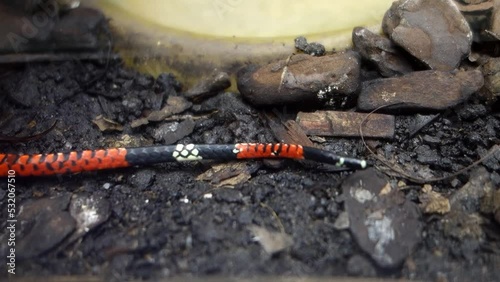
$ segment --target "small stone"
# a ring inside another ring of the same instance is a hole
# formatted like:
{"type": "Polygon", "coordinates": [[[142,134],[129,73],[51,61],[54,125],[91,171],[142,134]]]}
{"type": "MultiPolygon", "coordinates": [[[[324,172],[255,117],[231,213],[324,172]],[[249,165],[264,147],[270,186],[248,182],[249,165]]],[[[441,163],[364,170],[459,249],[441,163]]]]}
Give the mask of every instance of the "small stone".
{"type": "Polygon", "coordinates": [[[238,89],[243,96],[254,105],[277,105],[294,103],[325,102],[339,95],[344,97],[355,92],[359,85],[360,67],[359,54],[349,51],[321,57],[315,57],[303,54],[291,56],[288,60],[284,60],[261,67],[253,65],[244,68],[238,72],[238,89]]]}
{"type": "Polygon", "coordinates": [[[153,136],[157,142],[161,142],[166,145],[173,144],[192,133],[195,127],[195,122],[190,118],[189,118],[179,123],[178,122],[166,123],[160,126],[154,130],[153,136]]]}
{"type": "Polygon", "coordinates": [[[439,155],[436,150],[431,149],[428,145],[419,145],[415,150],[416,155],[417,153],[417,161],[423,164],[434,165],[438,165],[441,159],[439,155]]]}
{"type": "Polygon", "coordinates": [[[481,104],[472,104],[460,108],[457,112],[457,113],[463,120],[472,121],[480,117],[486,116],[488,114],[488,110],[485,105],[481,104]]]}
{"type": "Polygon", "coordinates": [[[321,44],[313,42],[312,43],[308,43],[306,38],[302,36],[301,36],[294,39],[295,44],[295,48],[307,54],[314,56],[323,56],[325,53],[325,47],[321,44]]]}
{"type": "Polygon", "coordinates": [[[363,136],[377,138],[393,138],[394,134],[395,126],[394,116],[379,114],[373,114],[369,115],[364,113],[333,111],[317,111],[313,113],[299,112],[296,119],[297,122],[307,135],[331,136],[350,137],[360,137],[360,126],[363,122],[362,130],[363,136]]]}
{"type": "Polygon", "coordinates": [[[467,22],[452,0],[400,0],[394,2],[391,7],[386,13],[383,22],[382,27],[384,31],[393,41],[432,69],[445,71],[457,68],[460,63],[470,52],[472,41],[472,33],[467,22]]]}
{"type": "Polygon", "coordinates": [[[220,189],[215,191],[214,194],[216,201],[228,203],[243,203],[243,195],[240,191],[233,189],[220,189]]]}
{"type": "Polygon", "coordinates": [[[358,99],[358,109],[365,111],[370,111],[382,106],[389,106],[383,109],[386,112],[398,111],[403,109],[410,110],[444,110],[454,106],[468,99],[470,95],[478,90],[483,86],[484,80],[481,72],[477,70],[471,71],[445,72],[430,70],[411,73],[400,77],[370,80],[363,83],[362,89],[358,99]]]}
{"type": "Polygon", "coordinates": [[[441,139],[437,137],[434,136],[424,135],[422,138],[425,143],[433,145],[437,145],[441,143],[441,139]]]}
{"type": "Polygon", "coordinates": [[[349,227],[349,214],[346,212],[341,212],[334,223],[334,228],[338,230],[342,230],[350,228],[349,227]]]}
{"type": "Polygon", "coordinates": [[[154,170],[146,169],[141,169],[129,177],[129,182],[134,186],[141,190],[144,190],[151,186],[154,182],[156,177],[154,170]]]}
{"type": "Polygon", "coordinates": [[[70,200],[70,194],[65,194],[50,198],[44,198],[21,204],[19,216],[17,218],[20,227],[19,234],[19,239],[16,243],[17,254],[19,259],[27,259],[37,256],[50,250],[59,244],[74,230],[76,225],[75,221],[66,210],[70,200]]]}
{"type": "Polygon", "coordinates": [[[412,137],[428,124],[436,119],[439,115],[440,114],[424,115],[420,114],[416,114],[410,118],[410,121],[408,125],[409,137],[410,138],[412,137]]]}
{"type": "Polygon", "coordinates": [[[405,199],[404,194],[397,189],[387,189],[389,184],[385,178],[373,168],[356,172],[347,177],[342,184],[342,188],[345,199],[345,209],[349,216],[350,229],[359,246],[372,257],[378,266],[390,268],[400,265],[422,239],[422,224],[418,207],[412,202],[405,199]]]}
{"type": "Polygon", "coordinates": [[[450,198],[450,203],[453,210],[463,211],[467,213],[477,212],[480,211],[481,199],[490,193],[494,190],[493,184],[490,178],[490,175],[484,167],[480,166],[472,172],[469,181],[461,188],[453,194],[450,198]]]}
{"type": "Polygon", "coordinates": [[[352,38],[355,51],[359,52],[362,58],[374,64],[377,68],[382,76],[386,77],[399,76],[412,72],[412,67],[410,63],[406,58],[389,39],[380,35],[376,34],[365,28],[361,27],[357,27],[353,29],[352,38]]]}
{"type": "Polygon", "coordinates": [[[203,79],[184,93],[185,97],[191,100],[197,101],[213,96],[217,94],[223,90],[231,86],[230,78],[228,74],[224,72],[216,72],[203,79]]]}

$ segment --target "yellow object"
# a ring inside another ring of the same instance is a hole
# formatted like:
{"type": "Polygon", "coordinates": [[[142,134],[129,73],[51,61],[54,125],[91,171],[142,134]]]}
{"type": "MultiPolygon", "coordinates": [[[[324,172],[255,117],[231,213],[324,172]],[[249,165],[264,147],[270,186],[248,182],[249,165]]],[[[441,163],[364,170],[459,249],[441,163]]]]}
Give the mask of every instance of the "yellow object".
{"type": "Polygon", "coordinates": [[[324,44],[327,50],[347,48],[351,43],[351,32],[354,26],[364,26],[379,32],[382,18],[386,10],[390,7],[392,0],[363,0],[353,1],[317,0],[313,1],[299,0],[292,1],[288,0],[150,0],[146,1],[134,0],[90,0],[83,2],[99,8],[109,17],[117,35],[115,45],[128,63],[155,75],[162,72],[169,71],[177,75],[188,86],[204,75],[216,69],[232,72],[246,62],[265,63],[275,59],[285,58],[295,51],[293,38],[303,35],[311,42],[318,42],[324,44]]]}

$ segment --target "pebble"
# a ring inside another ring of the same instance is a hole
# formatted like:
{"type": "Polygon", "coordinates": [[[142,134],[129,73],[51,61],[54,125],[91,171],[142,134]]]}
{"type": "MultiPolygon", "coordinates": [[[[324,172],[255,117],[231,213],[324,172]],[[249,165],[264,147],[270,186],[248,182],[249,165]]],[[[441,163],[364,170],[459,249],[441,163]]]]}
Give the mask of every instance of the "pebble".
{"type": "Polygon", "coordinates": [[[219,189],[214,193],[216,201],[228,203],[243,203],[243,195],[239,190],[233,189],[219,189]]]}
{"type": "Polygon", "coordinates": [[[76,223],[72,216],[66,210],[70,201],[70,194],[69,193],[49,198],[43,198],[28,202],[21,205],[19,214],[17,219],[21,227],[19,231],[18,241],[16,241],[16,254],[18,254],[20,259],[26,259],[34,257],[46,252],[58,245],[75,229],[76,223]]]}
{"type": "Polygon", "coordinates": [[[417,153],[417,161],[423,164],[432,165],[437,165],[440,163],[441,157],[436,150],[431,149],[430,146],[426,145],[419,145],[415,150],[416,155],[417,153]]]}
{"type": "Polygon", "coordinates": [[[392,105],[392,106],[382,109],[386,112],[397,112],[402,109],[411,110],[444,110],[454,106],[468,99],[471,95],[482,87],[484,82],[482,74],[479,70],[466,71],[448,72],[430,70],[415,72],[400,77],[377,79],[364,82],[358,100],[358,109],[364,111],[370,111],[385,105],[392,105]]]}
{"type": "Polygon", "coordinates": [[[486,116],[489,112],[487,108],[482,104],[472,104],[461,108],[457,110],[457,114],[459,115],[461,119],[469,121],[477,120],[475,119],[486,116]]]}
{"type": "Polygon", "coordinates": [[[154,130],[153,135],[154,139],[158,142],[160,142],[165,145],[170,145],[175,143],[181,139],[187,136],[193,132],[195,127],[195,122],[190,118],[189,118],[181,122],[175,122],[167,123],[163,124],[154,130]]]}
{"type": "Polygon", "coordinates": [[[141,190],[145,190],[149,188],[154,182],[156,178],[156,175],[154,170],[148,169],[143,169],[138,171],[129,177],[129,183],[130,183],[135,187],[141,190]]]}
{"type": "Polygon", "coordinates": [[[401,264],[409,255],[422,238],[422,229],[423,225],[418,206],[412,202],[405,199],[404,194],[400,191],[392,188],[385,178],[373,168],[356,172],[350,175],[342,184],[343,195],[345,199],[345,209],[349,216],[350,229],[359,246],[375,261],[378,266],[386,268],[392,268],[401,264]]]}
{"type": "Polygon", "coordinates": [[[238,73],[237,85],[241,94],[254,105],[273,105],[322,102],[327,102],[336,95],[347,96],[353,93],[358,89],[360,76],[360,61],[358,53],[347,51],[326,56],[318,57],[302,54],[290,56],[288,60],[283,60],[260,67],[253,65],[241,69],[238,73]]]}
{"type": "Polygon", "coordinates": [[[296,120],[297,122],[307,135],[331,136],[348,137],[360,137],[360,125],[364,122],[362,129],[363,129],[363,136],[367,137],[382,138],[387,138],[392,139],[394,135],[395,125],[394,116],[379,114],[373,114],[369,116],[365,113],[333,111],[317,111],[312,113],[302,112],[298,112],[296,120]]]}
{"type": "Polygon", "coordinates": [[[380,74],[385,77],[390,77],[403,75],[413,71],[411,64],[401,51],[393,44],[391,40],[381,35],[372,32],[366,28],[360,27],[355,27],[352,33],[352,39],[354,47],[354,50],[358,52],[362,58],[370,62],[376,66],[380,74]]]}
{"type": "Polygon", "coordinates": [[[306,38],[302,36],[301,36],[294,39],[295,44],[295,48],[307,54],[314,56],[323,56],[325,53],[325,47],[321,44],[315,42],[309,43],[308,43],[306,38]]]}
{"type": "Polygon", "coordinates": [[[431,69],[444,71],[456,69],[460,63],[470,52],[473,37],[469,25],[452,0],[400,0],[393,3],[390,9],[386,13],[382,25],[383,30],[396,44],[400,46],[431,69]]]}
{"type": "Polygon", "coordinates": [[[494,187],[489,174],[487,170],[484,167],[480,166],[470,174],[471,176],[468,182],[451,196],[450,199],[451,209],[461,211],[468,213],[476,212],[480,211],[481,201],[486,195],[490,194],[494,191],[494,187]]]}

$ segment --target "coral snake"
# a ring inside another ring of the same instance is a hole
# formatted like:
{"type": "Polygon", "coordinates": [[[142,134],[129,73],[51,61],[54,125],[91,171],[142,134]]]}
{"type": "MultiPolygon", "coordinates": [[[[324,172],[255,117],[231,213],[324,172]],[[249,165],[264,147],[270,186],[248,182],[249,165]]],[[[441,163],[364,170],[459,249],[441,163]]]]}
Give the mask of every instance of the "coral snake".
{"type": "Polygon", "coordinates": [[[228,145],[205,145],[186,144],[130,148],[115,148],[109,149],[76,151],[65,153],[43,154],[0,154],[0,177],[7,177],[13,171],[20,176],[43,176],[118,168],[140,165],[148,165],[158,163],[176,161],[190,161],[206,159],[217,160],[235,160],[242,159],[275,158],[304,159],[356,169],[364,169],[367,165],[366,160],[338,156],[328,151],[311,147],[284,143],[239,143],[228,145]]]}

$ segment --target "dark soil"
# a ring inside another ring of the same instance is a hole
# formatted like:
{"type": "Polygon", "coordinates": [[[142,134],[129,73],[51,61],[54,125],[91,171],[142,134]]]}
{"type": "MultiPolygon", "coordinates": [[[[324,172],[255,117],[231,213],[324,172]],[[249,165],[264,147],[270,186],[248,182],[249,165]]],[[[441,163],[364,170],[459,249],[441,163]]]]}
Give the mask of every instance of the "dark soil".
{"type": "MultiPolygon", "coordinates": [[[[17,207],[30,200],[64,194],[91,195],[106,198],[112,208],[109,219],[73,243],[50,249],[35,257],[17,262],[16,273],[25,276],[70,275],[97,275],[109,279],[152,278],[183,275],[235,275],[239,276],[274,275],[299,276],[348,276],[353,275],[434,280],[445,277],[451,281],[494,281],[500,276],[500,226],[488,214],[483,225],[485,240],[460,240],[444,235],[438,215],[424,215],[424,239],[413,254],[399,267],[390,270],[377,268],[370,258],[357,245],[349,231],[334,229],[335,218],[344,210],[339,184],[352,172],[334,172],[330,168],[316,164],[285,161],[274,165],[255,161],[261,164],[250,180],[232,188],[215,188],[211,183],[195,180],[197,176],[208,169],[214,162],[175,163],[57,177],[16,179],[17,207]],[[282,223],[285,232],[293,238],[293,246],[278,254],[268,255],[253,238],[247,227],[252,224],[278,231],[282,223]],[[203,197],[210,192],[214,198],[203,197]]],[[[156,79],[124,68],[120,62],[110,62],[108,69],[105,62],[62,62],[4,66],[0,81],[0,134],[4,136],[27,136],[44,130],[57,121],[56,128],[39,140],[22,143],[1,143],[0,152],[17,153],[53,152],[119,146],[149,145],[155,143],[153,133],[162,123],[152,123],[132,130],[130,122],[162,106],[169,95],[178,95],[180,87],[171,76],[165,74],[156,79]],[[123,132],[101,132],[92,121],[100,115],[124,125],[123,132]],[[28,97],[17,97],[21,87],[28,97]]],[[[475,98],[468,103],[442,113],[409,138],[420,119],[415,114],[397,117],[397,137],[392,141],[370,141],[386,159],[397,158],[405,169],[417,171],[419,177],[438,177],[465,167],[484,155],[500,138],[500,115],[475,98]]],[[[233,93],[223,93],[194,105],[185,115],[199,116],[193,133],[177,143],[208,143],[265,142],[276,141],[259,114],[259,109],[252,108],[233,93]]],[[[360,140],[328,138],[321,146],[325,149],[355,157],[372,159],[360,140]]],[[[469,173],[433,184],[434,189],[447,197],[469,180],[469,173]]],[[[484,163],[496,185],[500,185],[500,160],[493,158],[484,163]]],[[[418,203],[419,185],[404,190],[408,199],[418,203]]],[[[2,215],[6,209],[6,193],[3,187],[0,192],[2,215]]],[[[6,221],[2,218],[0,228],[5,231],[6,221]]],[[[2,235],[2,250],[6,241],[2,235]]],[[[392,175],[394,181],[401,179],[392,175]]]]}

